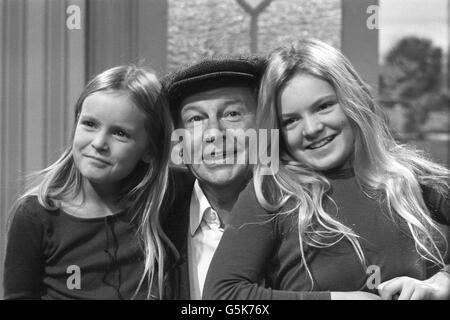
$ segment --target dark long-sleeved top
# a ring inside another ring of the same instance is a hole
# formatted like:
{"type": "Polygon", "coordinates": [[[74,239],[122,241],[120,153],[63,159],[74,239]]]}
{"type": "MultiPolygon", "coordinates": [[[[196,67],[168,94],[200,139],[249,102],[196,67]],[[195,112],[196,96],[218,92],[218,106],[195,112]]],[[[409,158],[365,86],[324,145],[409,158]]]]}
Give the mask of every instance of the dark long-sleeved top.
{"type": "MultiPolygon", "coordinates": [[[[324,199],[324,208],[331,216],[350,228],[358,235],[366,260],[366,267],[361,263],[349,241],[344,239],[328,248],[305,247],[305,256],[314,281],[313,286],[301,258],[298,228],[298,213],[271,215],[258,204],[252,183],[242,192],[234,208],[227,228],[212,260],[205,284],[203,298],[208,299],[330,299],[330,291],[364,291],[376,293],[375,284],[399,276],[407,276],[419,279],[425,279],[428,272],[432,272],[416,250],[414,241],[404,223],[395,224],[387,215],[379,202],[366,196],[362,191],[351,169],[338,172],[328,176],[331,186],[329,193],[335,204],[324,199]]],[[[450,199],[440,195],[432,189],[423,187],[423,196],[433,218],[440,223],[450,225],[450,199]]]]}
{"type": "MultiPolygon", "coordinates": [[[[136,290],[144,269],[143,260],[143,253],[136,235],[136,226],[131,222],[132,214],[126,211],[107,217],[84,219],[70,215],[61,210],[49,211],[42,207],[35,196],[25,199],[15,214],[9,231],[4,273],[4,291],[5,299],[130,299],[136,290]]],[[[135,299],[144,299],[147,294],[146,280],[135,299]]]]}

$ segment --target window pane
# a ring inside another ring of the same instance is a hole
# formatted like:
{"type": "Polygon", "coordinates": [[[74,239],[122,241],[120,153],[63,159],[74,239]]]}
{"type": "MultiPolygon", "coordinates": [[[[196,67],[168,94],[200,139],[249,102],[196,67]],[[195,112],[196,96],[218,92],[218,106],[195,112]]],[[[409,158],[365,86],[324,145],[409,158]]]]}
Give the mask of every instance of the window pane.
{"type": "Polygon", "coordinates": [[[391,126],[399,140],[415,144],[420,148],[430,153],[433,158],[449,166],[450,122],[449,66],[449,17],[450,3],[446,0],[380,0],[380,27],[379,34],[380,44],[380,100],[389,116],[391,126]]]}
{"type": "Polygon", "coordinates": [[[341,14],[341,0],[319,0],[315,1],[305,0],[274,0],[270,1],[262,0],[242,0],[251,8],[255,8],[262,3],[267,5],[259,15],[254,14],[254,24],[252,29],[251,13],[245,11],[242,5],[236,0],[191,0],[187,1],[169,0],[168,35],[168,71],[172,70],[178,66],[196,61],[203,57],[209,57],[213,55],[240,54],[247,54],[251,52],[252,42],[256,52],[264,54],[281,45],[306,37],[313,37],[321,39],[340,48],[341,14]],[[253,37],[250,35],[255,32],[253,37]]]}

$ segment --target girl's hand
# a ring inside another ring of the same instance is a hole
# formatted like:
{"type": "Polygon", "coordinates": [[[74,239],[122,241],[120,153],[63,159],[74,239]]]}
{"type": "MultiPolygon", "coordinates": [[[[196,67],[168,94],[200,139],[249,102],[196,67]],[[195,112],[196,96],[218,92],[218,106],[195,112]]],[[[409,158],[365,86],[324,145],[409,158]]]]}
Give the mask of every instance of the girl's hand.
{"type": "Polygon", "coordinates": [[[380,296],[371,293],[360,291],[352,291],[350,292],[331,292],[331,300],[381,300],[380,296]]]}
{"type": "Polygon", "coordinates": [[[389,300],[393,299],[393,297],[398,296],[398,300],[446,300],[450,299],[450,275],[445,272],[437,272],[435,275],[428,279],[423,281],[408,277],[398,277],[382,283],[378,287],[378,291],[382,299],[389,300]]]}

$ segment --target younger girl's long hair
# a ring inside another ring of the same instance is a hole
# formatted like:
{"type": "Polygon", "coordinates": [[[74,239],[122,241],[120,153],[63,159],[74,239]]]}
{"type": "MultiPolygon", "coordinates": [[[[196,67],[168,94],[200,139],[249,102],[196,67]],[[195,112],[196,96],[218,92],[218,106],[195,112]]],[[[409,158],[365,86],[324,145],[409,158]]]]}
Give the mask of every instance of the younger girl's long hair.
{"type": "MultiPolygon", "coordinates": [[[[449,170],[427,159],[417,151],[405,145],[398,144],[390,134],[385,121],[367,86],[358,75],[348,60],[336,49],[318,40],[306,40],[294,45],[277,49],[271,53],[266,71],[261,84],[257,117],[257,127],[264,129],[278,129],[280,93],[295,75],[304,74],[311,75],[327,82],[334,88],[339,104],[348,118],[355,133],[355,142],[351,158],[357,181],[365,193],[383,203],[393,223],[406,223],[415,242],[416,249],[422,257],[440,266],[444,266],[443,255],[447,248],[445,237],[432,219],[422,196],[422,186],[429,187],[442,194],[448,192],[449,170]],[[440,247],[440,239],[445,244],[444,248],[440,247]]],[[[259,202],[266,209],[272,211],[278,210],[289,201],[295,203],[294,207],[284,213],[298,212],[298,227],[301,253],[307,273],[312,281],[312,277],[305,258],[305,245],[322,248],[331,246],[345,237],[350,242],[364,266],[365,257],[357,235],[347,226],[332,218],[323,208],[323,199],[330,187],[329,181],[322,173],[313,170],[291,157],[282,139],[270,143],[279,143],[281,163],[278,172],[274,172],[270,175],[263,175],[261,170],[268,170],[260,165],[255,166],[254,179],[255,191],[259,202]]]]}
{"type": "MultiPolygon", "coordinates": [[[[148,291],[147,298],[150,297],[153,279],[157,276],[160,298],[163,294],[163,280],[165,249],[165,243],[170,247],[170,242],[162,230],[160,214],[163,210],[162,205],[168,185],[168,168],[170,149],[170,136],[173,129],[166,98],[162,91],[161,84],[153,72],[142,67],[130,65],[111,68],[98,75],[88,82],[75,105],[75,124],[77,124],[83,103],[87,97],[96,92],[107,92],[125,94],[146,116],[146,129],[149,143],[148,148],[152,155],[150,163],[139,162],[134,170],[125,180],[119,194],[120,204],[126,205],[127,210],[134,213],[134,217],[139,223],[138,231],[145,254],[145,268],[137,289],[136,294],[146,280],[148,284],[148,291]]],[[[58,160],[48,167],[31,175],[34,182],[18,200],[15,207],[19,205],[23,199],[31,195],[36,195],[40,204],[48,210],[55,210],[59,208],[59,202],[64,199],[71,199],[80,194],[84,200],[83,183],[83,178],[74,163],[72,152],[72,146],[69,146],[58,160]]]]}

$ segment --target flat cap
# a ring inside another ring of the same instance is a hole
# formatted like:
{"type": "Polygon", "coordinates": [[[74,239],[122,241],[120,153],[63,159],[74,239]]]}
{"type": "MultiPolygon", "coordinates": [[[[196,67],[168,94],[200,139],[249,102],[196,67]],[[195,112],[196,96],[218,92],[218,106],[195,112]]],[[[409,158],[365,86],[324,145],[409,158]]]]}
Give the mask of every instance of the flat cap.
{"type": "Polygon", "coordinates": [[[188,96],[205,91],[222,87],[243,86],[247,86],[253,89],[257,89],[265,67],[265,59],[257,57],[245,57],[231,58],[207,59],[200,62],[175,71],[169,74],[161,80],[168,96],[172,116],[175,122],[177,122],[182,101],[188,96]]]}

